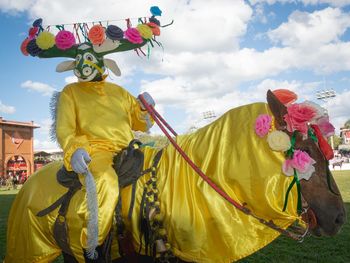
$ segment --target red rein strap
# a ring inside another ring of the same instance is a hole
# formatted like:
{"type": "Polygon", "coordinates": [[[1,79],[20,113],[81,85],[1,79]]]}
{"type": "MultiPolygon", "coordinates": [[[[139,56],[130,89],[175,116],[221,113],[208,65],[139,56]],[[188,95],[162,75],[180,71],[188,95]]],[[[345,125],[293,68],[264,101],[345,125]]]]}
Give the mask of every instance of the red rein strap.
{"type": "Polygon", "coordinates": [[[154,108],[153,106],[148,104],[144,99],[142,95],[138,95],[140,100],[145,107],[148,112],[172,144],[179,153],[188,163],[202,179],[210,185],[213,189],[230,203],[237,208],[242,211],[246,211],[247,209],[245,207],[234,200],[229,196],[218,186],[207,176],[203,173],[199,167],[195,164],[193,162],[188,156],[180,147],[167,131],[164,126],[166,126],[176,137],[177,134],[170,126],[160,115],[154,108]]]}
{"type": "Polygon", "coordinates": [[[166,136],[175,148],[180,154],[188,163],[203,180],[207,183],[221,196],[225,199],[231,204],[239,210],[248,215],[250,215],[255,218],[261,223],[277,231],[281,234],[288,236],[288,237],[297,241],[302,242],[305,236],[308,232],[308,227],[306,230],[297,228],[292,232],[281,228],[277,226],[271,221],[267,221],[254,215],[250,209],[239,203],[234,200],[227,194],[208,177],[200,170],[180,147],[167,131],[164,126],[165,126],[171,131],[173,135],[177,136],[177,134],[170,126],[161,116],[154,108],[153,106],[148,104],[145,100],[142,95],[137,96],[141,102],[162,131],[166,136]]]}

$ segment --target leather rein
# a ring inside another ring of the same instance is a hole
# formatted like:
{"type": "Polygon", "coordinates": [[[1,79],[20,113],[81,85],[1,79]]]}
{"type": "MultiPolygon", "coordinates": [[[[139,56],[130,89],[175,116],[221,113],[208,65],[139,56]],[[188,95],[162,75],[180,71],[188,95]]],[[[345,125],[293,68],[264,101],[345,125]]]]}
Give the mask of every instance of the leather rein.
{"type": "Polygon", "coordinates": [[[305,236],[309,235],[309,231],[317,226],[317,220],[315,215],[311,208],[308,205],[304,198],[302,198],[302,206],[303,210],[300,215],[306,226],[306,227],[299,225],[291,225],[288,230],[282,228],[278,226],[271,220],[268,221],[255,215],[246,205],[246,203],[241,204],[236,201],[229,196],[226,192],[217,185],[207,176],[203,173],[199,167],[195,164],[176,142],[166,129],[167,128],[175,137],[177,134],[155,109],[152,105],[148,104],[142,95],[139,95],[138,98],[141,102],[147,111],[165,135],[178,152],[198,175],[221,196],[225,199],[236,208],[245,214],[253,217],[263,224],[272,229],[290,238],[299,242],[303,242],[305,236]]]}

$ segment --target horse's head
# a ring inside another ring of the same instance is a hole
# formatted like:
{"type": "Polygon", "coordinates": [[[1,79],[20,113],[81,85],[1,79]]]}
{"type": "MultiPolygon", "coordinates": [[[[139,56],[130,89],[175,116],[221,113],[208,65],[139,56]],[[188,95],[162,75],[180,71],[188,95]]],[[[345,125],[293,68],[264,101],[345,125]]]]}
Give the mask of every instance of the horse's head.
{"type": "MultiPolygon", "coordinates": [[[[312,175],[308,180],[304,179],[300,180],[302,197],[309,207],[309,215],[317,221],[311,230],[313,234],[318,236],[323,235],[336,235],[346,220],[346,214],[344,204],[340,192],[330,171],[328,165],[327,155],[320,145],[320,141],[325,139],[319,137],[317,142],[312,136],[306,136],[299,132],[295,134],[295,148],[306,152],[316,163],[314,164],[315,170],[312,175]]],[[[286,133],[292,138],[292,132],[288,131],[284,117],[287,113],[287,107],[279,101],[271,91],[268,91],[267,96],[267,101],[275,119],[275,125],[277,129],[286,133]]]]}

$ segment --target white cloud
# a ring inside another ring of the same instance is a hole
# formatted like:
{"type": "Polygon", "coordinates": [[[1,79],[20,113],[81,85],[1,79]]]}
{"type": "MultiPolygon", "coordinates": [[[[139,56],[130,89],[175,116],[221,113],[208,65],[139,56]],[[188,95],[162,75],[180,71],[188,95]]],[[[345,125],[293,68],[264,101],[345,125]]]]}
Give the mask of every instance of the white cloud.
{"type": "Polygon", "coordinates": [[[33,91],[41,93],[44,96],[50,96],[55,90],[54,88],[47,84],[39,82],[34,82],[30,80],[27,80],[21,84],[21,87],[26,89],[30,91],[33,91]]]}
{"type": "Polygon", "coordinates": [[[60,149],[56,143],[49,140],[42,140],[34,139],[34,150],[37,151],[43,151],[47,150],[52,151],[60,151],[60,149]]]}
{"type": "Polygon", "coordinates": [[[34,149],[37,151],[41,150],[50,151],[58,151],[59,147],[58,143],[55,142],[50,139],[50,131],[52,123],[52,121],[50,118],[46,118],[36,122],[36,125],[40,126],[40,128],[35,130],[34,141],[34,149]]]}
{"type": "Polygon", "coordinates": [[[339,130],[339,128],[343,126],[346,121],[350,119],[350,92],[349,90],[345,90],[345,91],[338,93],[336,97],[329,100],[322,106],[328,110],[330,117],[331,121],[335,127],[339,130]]]}
{"type": "Polygon", "coordinates": [[[301,47],[307,49],[311,49],[321,45],[339,41],[339,39],[350,25],[350,16],[337,8],[329,8],[331,7],[311,13],[298,11],[294,11],[289,17],[287,22],[282,24],[276,29],[269,31],[268,35],[272,41],[280,42],[285,46],[292,46],[301,47]]]}
{"type": "Polygon", "coordinates": [[[69,76],[65,78],[65,83],[69,84],[72,83],[79,81],[78,80],[76,76],[69,76]]]}
{"type": "Polygon", "coordinates": [[[290,81],[270,79],[265,79],[255,86],[250,88],[255,91],[249,96],[256,101],[261,100],[261,98],[265,98],[267,90],[286,89],[290,90],[294,92],[298,95],[298,101],[313,100],[315,99],[315,94],[318,89],[322,84],[322,82],[303,82],[299,80],[294,80],[290,81]]]}
{"type": "Polygon", "coordinates": [[[350,0],[302,0],[302,2],[306,5],[326,4],[329,4],[336,7],[342,7],[346,6],[350,4],[350,0]]]}
{"type": "MultiPolygon", "coordinates": [[[[169,78],[159,80],[144,82],[140,91],[147,91],[154,97],[156,104],[162,108],[173,107],[179,110],[185,111],[187,118],[183,121],[182,126],[178,126],[184,131],[194,124],[198,127],[207,124],[203,119],[203,112],[208,111],[214,111],[217,116],[219,116],[228,110],[232,108],[251,103],[261,101],[266,101],[266,93],[268,89],[274,90],[277,89],[289,89],[297,93],[301,101],[314,99],[316,90],[323,83],[319,82],[302,82],[297,80],[289,81],[270,79],[266,79],[255,85],[250,86],[249,89],[241,90],[234,86],[224,92],[218,93],[215,95],[207,95],[208,91],[204,88],[203,92],[199,91],[194,91],[189,87],[193,84],[183,79],[179,78],[175,79],[169,78]]],[[[215,90],[220,89],[218,86],[215,90]]],[[[218,91],[213,92],[213,94],[218,91]]]]}
{"type": "Polygon", "coordinates": [[[1,100],[0,101],[0,113],[9,114],[13,114],[16,110],[14,106],[11,106],[3,104],[1,100]]]}
{"type": "Polygon", "coordinates": [[[27,10],[36,2],[33,0],[15,0],[17,1],[11,0],[0,0],[0,10],[4,12],[8,12],[13,13],[22,12],[27,10]]]}
{"type": "Polygon", "coordinates": [[[45,136],[49,134],[52,123],[52,120],[48,118],[43,120],[36,124],[40,126],[40,128],[35,131],[38,132],[42,135],[46,135],[45,136]]]}
{"type": "Polygon", "coordinates": [[[284,4],[287,3],[301,3],[305,5],[311,5],[328,4],[332,6],[339,7],[344,7],[350,4],[350,0],[249,0],[249,2],[253,5],[264,3],[271,5],[272,5],[279,2],[284,4]]]}

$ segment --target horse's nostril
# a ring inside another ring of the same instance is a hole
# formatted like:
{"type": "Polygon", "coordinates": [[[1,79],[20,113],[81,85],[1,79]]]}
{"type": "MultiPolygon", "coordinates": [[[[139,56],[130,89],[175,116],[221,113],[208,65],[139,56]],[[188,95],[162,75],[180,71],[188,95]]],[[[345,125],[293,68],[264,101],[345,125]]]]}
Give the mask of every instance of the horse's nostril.
{"type": "Polygon", "coordinates": [[[340,225],[344,224],[345,220],[345,215],[342,213],[340,213],[335,220],[335,224],[340,225]]]}

